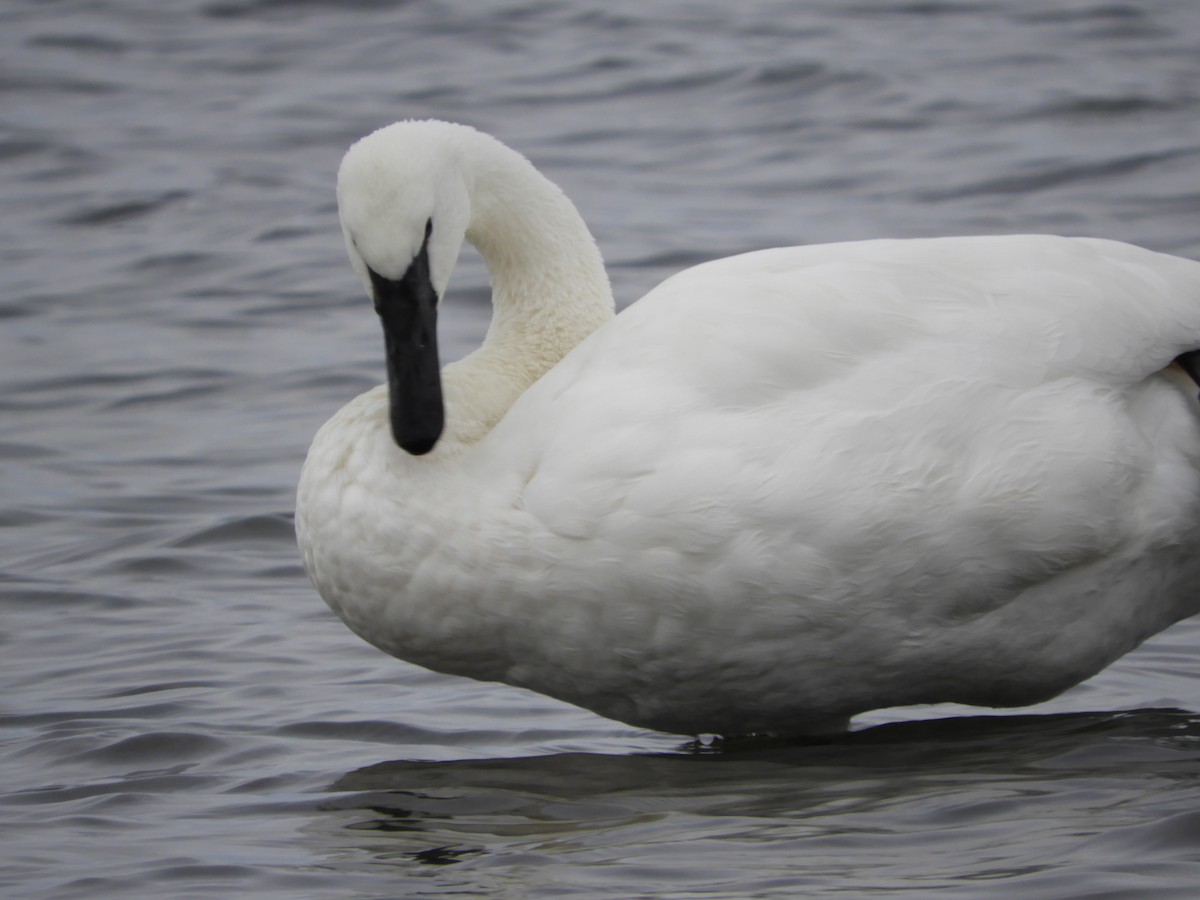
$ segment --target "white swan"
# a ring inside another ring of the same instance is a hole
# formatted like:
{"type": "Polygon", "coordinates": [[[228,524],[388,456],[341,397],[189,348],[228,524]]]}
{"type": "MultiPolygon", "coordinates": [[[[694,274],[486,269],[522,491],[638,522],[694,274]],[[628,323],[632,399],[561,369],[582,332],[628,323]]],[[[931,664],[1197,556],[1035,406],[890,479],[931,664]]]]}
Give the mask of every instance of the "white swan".
{"type": "Polygon", "coordinates": [[[437,122],[402,122],[377,131],[351,147],[339,171],[338,200],[350,257],[383,322],[390,382],[350,401],[316,435],[300,480],[296,523],[306,568],[324,599],[356,633],[387,652],[431,669],[524,686],[637,725],[681,733],[814,733],[844,727],[852,714],[883,706],[944,701],[996,706],[1039,702],[1093,674],[1149,636],[1200,608],[1200,414],[1191,372],[1200,342],[1200,264],[1110,241],[1022,236],[875,241],[767,250],[700,265],[673,277],[614,319],[609,285],[595,243],[571,202],[519,154],[472,128],[437,122]],[[490,269],[495,317],[481,348],[438,373],[434,319],[464,237],[478,248],[490,269]]]}

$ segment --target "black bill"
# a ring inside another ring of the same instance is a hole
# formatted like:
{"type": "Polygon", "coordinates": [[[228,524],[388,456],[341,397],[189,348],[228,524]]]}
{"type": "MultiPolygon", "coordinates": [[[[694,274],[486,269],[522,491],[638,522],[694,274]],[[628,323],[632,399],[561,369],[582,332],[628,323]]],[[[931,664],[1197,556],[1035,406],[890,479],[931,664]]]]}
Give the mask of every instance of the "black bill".
{"type": "Polygon", "coordinates": [[[388,371],[390,424],[395,443],[412,455],[423,455],[433,449],[444,428],[444,412],[436,334],[437,296],[430,279],[427,249],[428,238],[402,279],[391,280],[370,271],[376,310],[383,325],[388,371]]]}

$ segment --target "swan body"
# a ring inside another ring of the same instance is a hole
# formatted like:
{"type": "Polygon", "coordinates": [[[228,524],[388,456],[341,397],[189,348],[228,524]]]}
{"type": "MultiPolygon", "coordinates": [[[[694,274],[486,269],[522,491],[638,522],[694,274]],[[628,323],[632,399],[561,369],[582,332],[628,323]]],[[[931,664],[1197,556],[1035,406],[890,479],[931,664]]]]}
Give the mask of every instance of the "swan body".
{"type": "Polygon", "coordinates": [[[520,155],[469,127],[408,121],[379,130],[350,148],[339,174],[339,208],[351,258],[384,322],[390,382],[351,400],[315,436],[300,482],[296,525],[306,567],[323,598],[356,633],[391,654],[432,669],[531,688],[630,723],[678,733],[814,733],[843,727],[850,716],[876,707],[943,701],[995,706],[1035,703],[1082,681],[1164,627],[1200,609],[1200,410],[1193,381],[1173,360],[1200,347],[1200,264],[1110,241],[1039,236],[883,240],[766,250],[711,262],[675,275],[616,317],[599,252],[573,205],[520,155]],[[480,249],[492,278],[494,319],[481,349],[437,372],[432,320],[464,238],[480,249]]]}

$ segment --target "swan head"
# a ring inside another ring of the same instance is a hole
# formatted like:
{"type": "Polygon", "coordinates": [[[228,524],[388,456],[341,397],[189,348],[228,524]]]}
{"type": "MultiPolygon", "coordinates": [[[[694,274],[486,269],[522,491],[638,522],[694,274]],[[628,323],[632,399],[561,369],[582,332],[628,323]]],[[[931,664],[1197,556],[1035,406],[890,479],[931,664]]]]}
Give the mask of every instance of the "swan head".
{"type": "Polygon", "coordinates": [[[462,157],[463,144],[478,133],[466,127],[437,122],[400,122],[367,135],[349,149],[339,169],[337,194],[340,219],[351,263],[373,302],[383,327],[388,369],[390,425],[395,443],[414,456],[432,451],[445,426],[436,335],[436,307],[445,293],[471,218],[470,190],[462,157]]]}

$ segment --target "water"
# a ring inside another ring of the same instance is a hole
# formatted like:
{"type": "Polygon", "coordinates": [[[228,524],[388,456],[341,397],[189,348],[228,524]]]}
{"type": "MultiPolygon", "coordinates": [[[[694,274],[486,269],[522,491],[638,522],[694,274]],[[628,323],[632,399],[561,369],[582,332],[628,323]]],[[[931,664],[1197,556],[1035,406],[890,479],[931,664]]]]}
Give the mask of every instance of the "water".
{"type": "MultiPolygon", "coordinates": [[[[931,2],[562,3],[508,0],[471,3],[286,0],[10,0],[0,11],[0,198],[0,629],[0,893],[24,897],[863,897],[1194,897],[1200,863],[1200,706],[1195,623],[1182,623],[1077,690],[1017,718],[954,708],[882,711],[860,719],[857,733],[828,745],[686,748],[678,737],[643,733],[520,691],[435,676],[377,654],[337,623],[305,581],[291,535],[292,490],[310,435],[344,400],[382,377],[381,338],[341,250],[332,186],[339,155],[355,137],[399,117],[439,116],[475,124],[526,152],[577,201],[606,253],[621,304],[684,265],[754,247],[879,236],[1040,230],[1108,236],[1200,257],[1200,9],[1191,0],[931,2]]],[[[486,279],[477,258],[463,260],[444,319],[447,355],[465,354],[487,324],[486,279]]]]}

